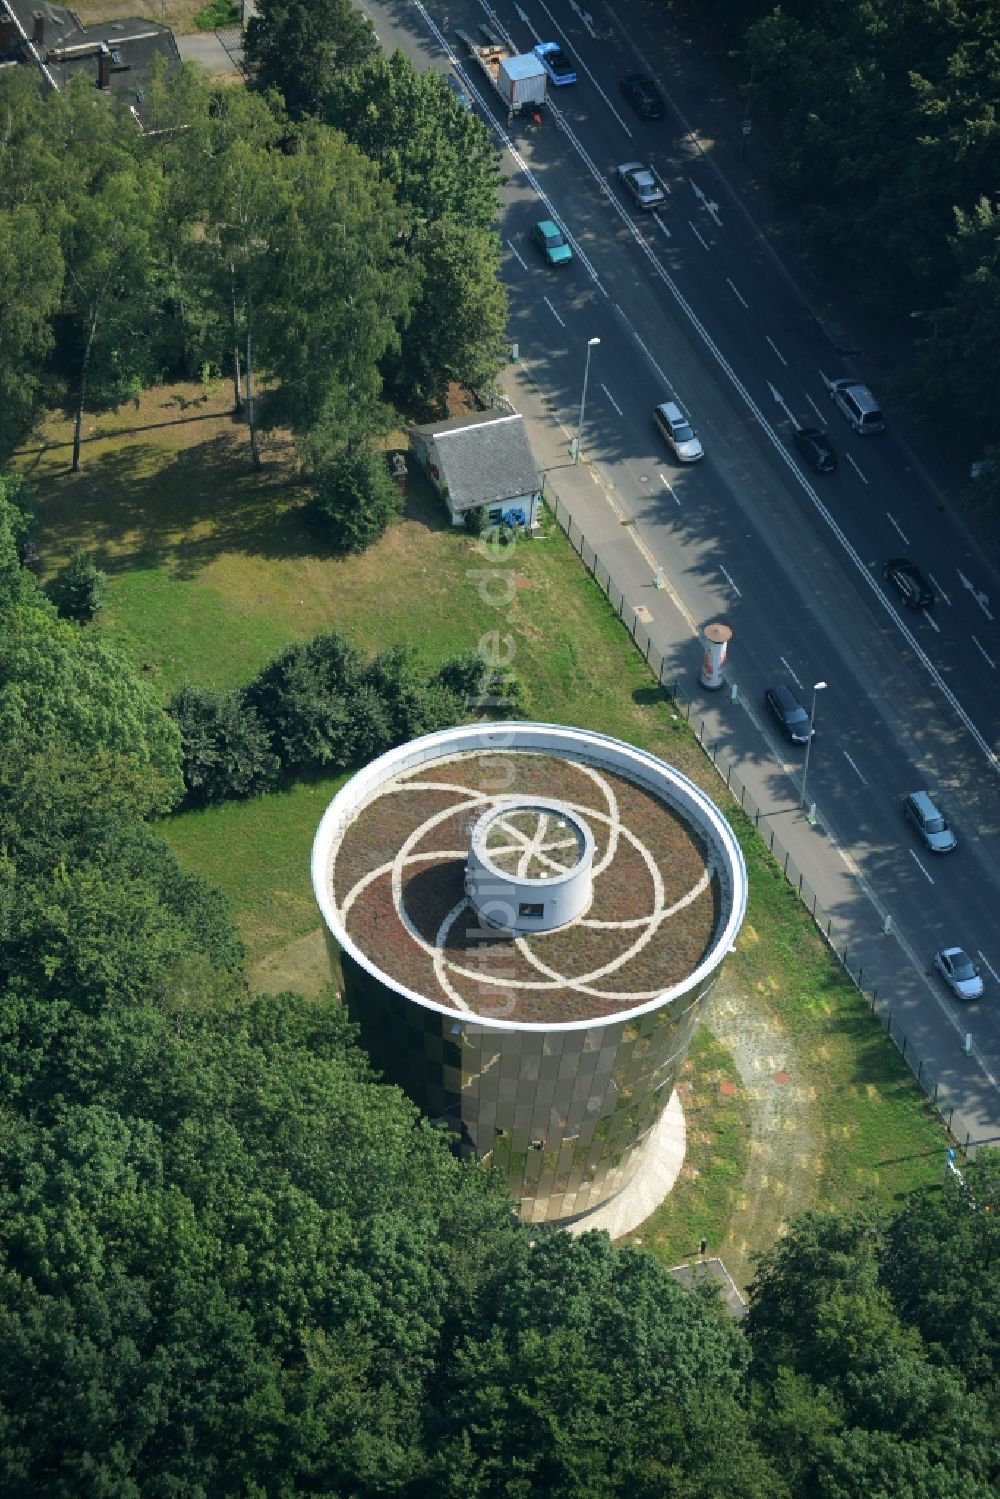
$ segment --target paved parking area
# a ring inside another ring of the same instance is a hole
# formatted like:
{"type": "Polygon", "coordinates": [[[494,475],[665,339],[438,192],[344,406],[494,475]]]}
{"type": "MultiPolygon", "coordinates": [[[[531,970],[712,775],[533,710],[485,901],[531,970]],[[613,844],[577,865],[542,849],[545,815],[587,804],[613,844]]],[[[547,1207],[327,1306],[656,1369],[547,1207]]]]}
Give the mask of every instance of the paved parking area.
{"type": "Polygon", "coordinates": [[[214,78],[225,76],[241,77],[242,51],[242,32],[238,27],[224,31],[200,33],[175,37],[182,61],[197,63],[214,78]]]}

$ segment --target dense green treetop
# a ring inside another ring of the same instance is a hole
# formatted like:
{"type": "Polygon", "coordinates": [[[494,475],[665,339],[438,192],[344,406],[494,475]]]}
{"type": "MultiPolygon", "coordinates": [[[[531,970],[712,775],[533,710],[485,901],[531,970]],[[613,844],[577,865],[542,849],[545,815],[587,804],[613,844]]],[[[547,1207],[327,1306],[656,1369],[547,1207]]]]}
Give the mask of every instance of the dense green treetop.
{"type": "Polygon", "coordinates": [[[948,1174],[941,1191],[932,1190],[913,1194],[888,1227],[883,1258],[883,1278],[902,1317],[919,1329],[924,1341],[959,1369],[970,1387],[984,1389],[995,1383],[1000,1362],[1000,1155],[985,1151],[963,1171],[965,1186],[948,1174]]]}
{"type": "Polygon", "coordinates": [[[976,458],[1000,438],[1000,407],[991,398],[1000,303],[996,272],[998,232],[995,210],[1000,168],[1000,9],[989,0],[850,0],[834,6],[803,3],[774,8],[747,3],[737,12],[753,22],[746,34],[746,79],[752,79],[751,101],[765,116],[778,146],[773,180],[785,202],[801,212],[815,252],[844,279],[856,299],[902,318],[917,312],[918,366],[907,386],[923,408],[947,413],[935,429],[976,458]]]}
{"type": "MultiPolygon", "coordinates": [[[[764,1256],[752,1288],[748,1333],[753,1356],[752,1377],[762,1440],[794,1482],[792,1490],[837,1499],[860,1493],[951,1499],[967,1493],[986,1499],[1000,1480],[1000,1424],[995,1394],[981,1395],[967,1379],[961,1361],[927,1338],[941,1303],[931,1294],[929,1315],[923,1311],[925,1294],[955,1276],[954,1288],[943,1297],[953,1305],[968,1287],[965,1271],[983,1279],[987,1289],[973,1291],[974,1351],[969,1364],[982,1377],[992,1348],[995,1379],[997,1297],[1000,1292],[1000,1225],[985,1201],[981,1209],[956,1185],[919,1195],[894,1219],[865,1203],[849,1216],[808,1214],[781,1243],[764,1256]],[[986,1253],[968,1268],[970,1238],[986,1253]],[[926,1229],[919,1219],[930,1208],[926,1229]]],[[[968,1172],[971,1185],[982,1171],[995,1186],[997,1167],[988,1159],[968,1172]]]]}
{"type": "Polygon", "coordinates": [[[10,757],[29,757],[52,745],[75,745],[82,756],[104,750],[131,758],[160,778],[163,806],[172,805],[182,794],[179,735],[153,690],[128,662],[101,638],[32,604],[19,604],[4,612],[0,634],[0,742],[10,757]]]}
{"type": "Polygon", "coordinates": [[[500,159],[489,133],[477,116],[462,109],[441,73],[431,67],[419,72],[399,50],[388,57],[380,51],[359,67],[331,75],[322,113],[323,120],[347,136],[366,156],[377,163],[383,176],[392,184],[412,223],[457,220],[484,230],[494,227],[499,216],[500,159]]]}
{"type": "Polygon", "coordinates": [[[347,0],[257,0],[256,13],[247,27],[244,52],[245,62],[251,72],[252,86],[263,91],[275,88],[283,97],[289,116],[294,120],[318,113],[332,75],[357,66],[376,52],[379,43],[367,18],[347,0]]]}
{"type": "Polygon", "coordinates": [[[232,376],[236,406],[267,388],[268,400],[249,407],[251,456],[259,464],[258,426],[284,424],[302,438],[315,426],[338,430],[342,444],[380,435],[394,420],[382,397],[386,378],[397,397],[436,398],[451,379],[488,379],[496,372],[505,307],[491,226],[498,213],[496,154],[481,123],[462,115],[436,73],[419,75],[398,59],[364,65],[377,51],[370,25],[347,4],[298,2],[270,9],[309,35],[311,48],[318,28],[329,44],[316,55],[316,108],[285,107],[271,80],[262,93],[212,88],[187,68],[149,84],[156,133],[140,136],[131,118],[82,83],[44,99],[17,68],[0,73],[0,268],[3,281],[26,288],[0,310],[0,464],[30,429],[43,401],[67,396],[76,419],[73,467],[84,461],[83,422],[87,410],[117,405],[164,375],[226,369],[232,376]],[[341,85],[354,70],[363,75],[368,129],[341,131],[313,117],[325,111],[336,56],[341,85]],[[429,239],[429,271],[420,252],[421,234],[450,220],[470,242],[450,266],[429,239]]]}

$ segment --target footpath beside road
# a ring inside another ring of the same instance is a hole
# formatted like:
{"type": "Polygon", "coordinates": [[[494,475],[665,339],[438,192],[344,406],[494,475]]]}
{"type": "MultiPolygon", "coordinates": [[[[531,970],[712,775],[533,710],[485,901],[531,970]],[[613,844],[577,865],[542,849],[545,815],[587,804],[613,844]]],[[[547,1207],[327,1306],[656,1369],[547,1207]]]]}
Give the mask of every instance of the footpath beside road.
{"type": "Polygon", "coordinates": [[[728,675],[725,689],[709,693],[700,688],[700,627],[710,621],[693,619],[670,583],[670,557],[656,557],[639,524],[629,519],[597,462],[570,460],[570,432],[553,412],[527,361],[509,365],[500,380],[508,397],[525,418],[536,458],[544,473],[544,498],[586,564],[611,598],[655,674],[671,685],[720,773],[754,819],[763,837],[806,902],[844,967],[869,997],[876,1012],[961,1145],[1000,1139],[1000,1083],[976,1053],[974,1041],[968,1054],[962,1020],[899,933],[846,850],[840,848],[818,809],[813,824],[799,806],[799,787],[788,777],[776,777],[774,764],[763,754],[754,708],[739,693],[738,666],[728,675]],[[662,587],[657,586],[657,570],[662,566],[662,587]]]}

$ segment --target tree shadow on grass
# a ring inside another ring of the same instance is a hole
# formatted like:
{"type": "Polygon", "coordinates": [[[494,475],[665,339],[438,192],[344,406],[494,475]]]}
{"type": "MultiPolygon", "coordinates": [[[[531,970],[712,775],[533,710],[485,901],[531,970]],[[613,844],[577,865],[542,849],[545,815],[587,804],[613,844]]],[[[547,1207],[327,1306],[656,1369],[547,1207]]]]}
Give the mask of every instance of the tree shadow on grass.
{"type": "Polygon", "coordinates": [[[661,687],[657,685],[648,685],[635,689],[632,694],[632,700],[639,707],[650,707],[664,703],[669,700],[669,694],[661,687]]]}
{"type": "Polygon", "coordinates": [[[254,551],[269,556],[282,556],[316,546],[294,523],[294,511],[301,503],[301,491],[288,462],[270,462],[257,474],[247,462],[245,434],[240,430],[217,430],[175,451],[145,438],[93,454],[78,475],[58,474],[35,483],[41,500],[43,555],[68,552],[73,545],[84,545],[110,573],[141,567],[174,566],[189,576],[224,551],[254,551]]]}
{"type": "MultiPolygon", "coordinates": [[[[53,473],[35,482],[41,501],[42,532],[39,540],[46,572],[51,571],[77,545],[83,546],[110,575],[142,568],[167,568],[177,579],[190,580],[223,554],[242,554],[273,560],[322,559],[338,554],[307,514],[311,494],[295,470],[290,441],[276,435],[265,443],[262,469],[254,471],[248,461],[244,429],[218,429],[173,452],[144,437],[108,451],[95,451],[79,474],[53,473]]],[[[433,531],[449,528],[445,508],[425,476],[412,465],[406,486],[405,517],[433,531]]]]}
{"type": "Polygon", "coordinates": [[[452,531],[453,527],[444,502],[429,479],[417,463],[413,455],[407,455],[408,471],[404,495],[404,519],[420,525],[431,532],[452,531]]]}

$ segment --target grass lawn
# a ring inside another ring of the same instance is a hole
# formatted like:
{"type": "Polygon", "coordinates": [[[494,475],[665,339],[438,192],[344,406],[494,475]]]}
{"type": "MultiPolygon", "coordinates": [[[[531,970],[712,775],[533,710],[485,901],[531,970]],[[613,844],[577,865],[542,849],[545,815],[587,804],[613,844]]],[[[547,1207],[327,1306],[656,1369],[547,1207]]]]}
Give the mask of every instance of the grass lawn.
{"type": "Polygon", "coordinates": [[[766,997],[780,1030],[793,1037],[800,1064],[821,1104],[825,1147],[817,1182],[816,1206],[837,1206],[869,1189],[890,1196],[914,1186],[941,1181],[945,1138],[943,1126],[913,1079],[912,1074],[854,986],[847,981],[801,902],[797,899],[744,813],[734,808],[728,814],[738,832],[748,868],[750,893],[746,918],[731,963],[747,992],[766,997]]]}
{"type": "Polygon", "coordinates": [[[685,1160],[676,1183],[664,1203],[628,1240],[656,1254],[668,1267],[687,1262],[697,1256],[701,1239],[705,1238],[714,1254],[725,1242],[727,1227],[747,1169],[750,1149],[750,1107],[731,1055],[703,1028],[694,1036],[679,1084],[687,1131],[685,1160]]]}
{"type": "Polygon", "coordinates": [[[317,928],[317,912],[310,879],[309,852],[321,815],[345,777],[301,783],[265,798],[220,804],[170,819],[162,827],[179,858],[224,892],[231,904],[246,944],[251,965],[317,928]]]}
{"type": "MultiPolygon", "coordinates": [[[[41,505],[40,549],[47,573],[60,566],[75,543],[95,552],[110,576],[110,597],[100,626],[151,674],[165,698],[184,680],[227,686],[247,679],[285,644],[335,625],[369,653],[397,642],[412,645],[429,664],[474,645],[488,631],[508,637],[533,717],[598,729],[657,752],[726,805],[726,791],[685,723],[659,692],[613,611],[556,529],[490,562],[463,532],[454,532],[421,474],[410,475],[405,519],[362,558],[334,557],[301,520],[302,498],[287,444],[269,443],[261,476],[250,470],[245,430],[228,416],[229,391],[186,386],[148,392],[138,407],[90,422],[79,475],[68,473],[70,426],[54,417],[39,444],[18,460],[41,505]],[[491,570],[514,577],[510,597],[497,600],[491,570]]],[[[750,1005],[765,1008],[772,1028],[793,1040],[818,1143],[809,1185],[793,1208],[844,1204],[869,1186],[886,1198],[939,1179],[945,1138],[897,1054],[835,963],[738,807],[726,806],[742,840],[752,881],[747,919],[730,967],[750,1005]]],[[[163,829],[185,864],[205,874],[228,895],[253,962],[270,964],[270,988],[280,979],[281,955],[319,929],[309,883],[309,851],[317,821],[338,782],[326,779],[250,803],[236,803],[171,819],[163,829]]],[[[747,1148],[739,1091],[719,1093],[719,1084],[736,1080],[725,1055],[704,1035],[691,1054],[691,1175],[642,1233],[667,1259],[683,1257],[703,1234],[718,1244],[747,1148]]]]}

